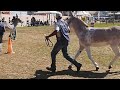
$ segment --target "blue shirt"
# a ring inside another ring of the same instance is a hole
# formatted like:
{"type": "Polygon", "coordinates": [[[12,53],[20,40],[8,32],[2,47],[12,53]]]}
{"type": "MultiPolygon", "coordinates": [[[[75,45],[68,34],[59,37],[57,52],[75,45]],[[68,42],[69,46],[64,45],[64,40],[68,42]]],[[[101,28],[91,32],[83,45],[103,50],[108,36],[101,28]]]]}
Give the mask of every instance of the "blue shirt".
{"type": "Polygon", "coordinates": [[[5,25],[2,23],[0,23],[0,30],[5,29],[5,25]]]}
{"type": "Polygon", "coordinates": [[[2,23],[0,23],[0,27],[4,27],[4,24],[2,23]]]}
{"type": "Polygon", "coordinates": [[[57,21],[55,26],[55,30],[57,30],[57,32],[61,32],[64,37],[69,41],[70,41],[69,35],[69,31],[70,29],[67,23],[66,21],[65,23],[65,21],[61,19],[57,21]]]}
{"type": "Polygon", "coordinates": [[[0,35],[4,35],[3,34],[5,31],[5,27],[3,23],[0,23],[0,35]]]}

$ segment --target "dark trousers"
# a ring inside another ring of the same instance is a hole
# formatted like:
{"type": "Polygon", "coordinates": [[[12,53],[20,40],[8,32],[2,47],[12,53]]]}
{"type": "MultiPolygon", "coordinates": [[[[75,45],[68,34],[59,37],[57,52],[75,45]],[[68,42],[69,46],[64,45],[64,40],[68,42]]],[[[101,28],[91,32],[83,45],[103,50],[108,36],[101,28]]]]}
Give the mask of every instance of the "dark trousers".
{"type": "Polygon", "coordinates": [[[72,63],[77,67],[81,64],[77,63],[77,61],[73,59],[68,55],[67,51],[68,41],[65,39],[61,40],[57,40],[56,44],[55,44],[53,49],[51,53],[52,62],[51,67],[52,68],[56,70],[56,56],[59,51],[62,50],[62,51],[64,58],[65,58],[70,62],[72,63]]]}
{"type": "Polygon", "coordinates": [[[15,40],[17,32],[16,29],[17,25],[15,23],[14,28],[14,32],[12,32],[13,37],[15,40]]]}
{"type": "Polygon", "coordinates": [[[0,32],[0,43],[2,43],[3,39],[4,32],[0,32]]]}

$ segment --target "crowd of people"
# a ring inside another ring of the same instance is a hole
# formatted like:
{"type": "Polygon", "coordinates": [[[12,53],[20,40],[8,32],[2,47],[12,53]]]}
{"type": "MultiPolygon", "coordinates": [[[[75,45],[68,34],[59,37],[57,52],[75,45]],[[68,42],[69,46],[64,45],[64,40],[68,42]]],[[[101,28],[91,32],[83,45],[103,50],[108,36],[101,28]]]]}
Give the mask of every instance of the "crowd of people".
{"type": "Polygon", "coordinates": [[[50,25],[48,21],[49,20],[42,22],[44,21],[40,21],[40,19],[38,20],[36,20],[34,16],[33,18],[32,16],[31,21],[27,20],[27,26],[39,26],[50,25]]]}
{"type": "MultiPolygon", "coordinates": [[[[35,19],[35,17],[32,17],[31,20],[27,20],[26,22],[26,26],[45,26],[45,25],[49,26],[50,24],[48,20],[46,21],[41,21],[40,19],[38,20],[35,19]]],[[[12,20],[9,16],[9,20],[8,23],[13,24],[12,21],[13,20],[14,20],[16,16],[13,16],[12,20]]],[[[5,22],[6,22],[5,18],[4,16],[1,20],[0,18],[0,23],[5,22]]],[[[19,22],[21,23],[21,27],[23,22],[23,21],[19,22]]],[[[18,16],[17,15],[17,17],[18,17],[18,16]]]]}

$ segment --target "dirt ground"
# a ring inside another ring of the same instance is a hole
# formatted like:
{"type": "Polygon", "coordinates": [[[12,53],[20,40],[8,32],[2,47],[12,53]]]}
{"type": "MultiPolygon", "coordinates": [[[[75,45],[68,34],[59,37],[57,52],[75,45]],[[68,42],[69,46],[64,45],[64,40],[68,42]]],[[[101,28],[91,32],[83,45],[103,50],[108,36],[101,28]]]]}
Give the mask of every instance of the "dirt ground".
{"type": "MultiPolygon", "coordinates": [[[[57,58],[56,64],[57,68],[57,72],[56,73],[52,73],[46,70],[46,67],[50,66],[51,62],[51,60],[50,53],[53,47],[48,47],[45,42],[44,34],[48,35],[49,34],[53,31],[53,27],[50,27],[43,26],[39,27],[21,27],[17,28],[17,39],[13,41],[12,42],[14,54],[4,54],[7,52],[8,38],[9,32],[5,32],[5,34],[3,38],[4,42],[3,43],[3,52],[1,56],[0,57],[0,79],[119,79],[120,77],[120,61],[118,60],[113,66],[113,67],[109,73],[106,73],[106,70],[108,70],[108,65],[114,56],[114,54],[109,46],[97,47],[91,47],[92,55],[97,63],[98,63],[100,67],[99,71],[95,71],[95,67],[94,66],[88,58],[86,53],[84,50],[81,54],[77,59],[78,62],[82,63],[82,67],[80,72],[78,73],[75,72],[77,67],[73,66],[72,70],[68,70],[68,67],[70,64],[67,60],[63,58],[61,51],[58,53],[57,58]]],[[[71,40],[69,44],[68,51],[71,56],[74,56],[79,47],[78,39],[73,31],[72,31],[70,35],[71,40]]],[[[51,41],[55,44],[56,38],[54,37],[50,37],[51,41]]]]}

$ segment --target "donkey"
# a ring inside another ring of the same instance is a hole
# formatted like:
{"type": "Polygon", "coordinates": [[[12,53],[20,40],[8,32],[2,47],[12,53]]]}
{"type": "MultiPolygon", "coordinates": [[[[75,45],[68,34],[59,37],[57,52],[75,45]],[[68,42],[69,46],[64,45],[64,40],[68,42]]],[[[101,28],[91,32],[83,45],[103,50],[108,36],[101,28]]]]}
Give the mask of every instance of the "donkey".
{"type": "MultiPolygon", "coordinates": [[[[89,29],[87,24],[80,19],[75,17],[76,16],[72,16],[74,15],[70,12],[70,17],[66,20],[68,23],[71,29],[72,28],[73,28],[79,40],[79,47],[80,45],[79,49],[76,54],[74,58],[75,59],[79,56],[81,52],[85,49],[89,58],[92,62],[94,65],[96,69],[97,72],[99,70],[99,66],[98,65],[94,60],[91,55],[90,47],[93,46],[97,47],[101,46],[110,45],[110,46],[115,54],[114,58],[113,59],[109,64],[108,69],[110,70],[112,67],[113,63],[117,60],[120,55],[119,49],[120,43],[120,27],[118,26],[116,26],[104,29],[103,28],[89,29]]],[[[68,68],[71,69],[72,67],[72,63],[68,68]]]]}
{"type": "Polygon", "coordinates": [[[3,26],[5,27],[5,31],[10,32],[9,37],[10,35],[11,39],[15,40],[13,38],[13,33],[15,33],[14,26],[9,24],[10,23],[5,22],[1,24],[5,25],[3,26]]]}

